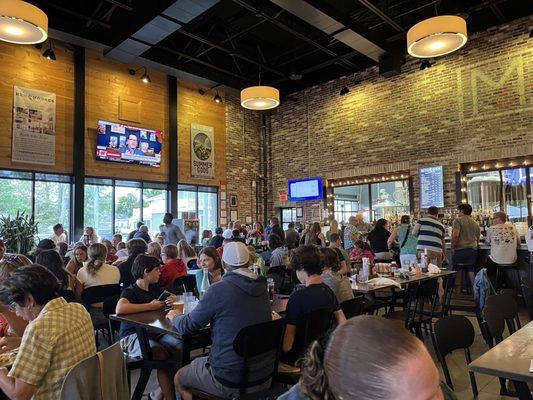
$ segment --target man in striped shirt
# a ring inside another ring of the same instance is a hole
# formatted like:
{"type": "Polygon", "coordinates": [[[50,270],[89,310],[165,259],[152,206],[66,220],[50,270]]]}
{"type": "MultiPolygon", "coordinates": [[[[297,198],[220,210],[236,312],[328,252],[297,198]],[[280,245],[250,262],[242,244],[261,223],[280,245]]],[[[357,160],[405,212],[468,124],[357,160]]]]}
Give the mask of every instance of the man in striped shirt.
{"type": "Polygon", "coordinates": [[[413,235],[418,237],[417,248],[419,255],[427,249],[428,257],[431,263],[435,264],[439,267],[442,267],[442,262],[446,260],[445,249],[445,229],[443,224],[438,219],[438,208],[434,206],[428,207],[428,215],[418,220],[418,221],[413,229],[413,235]]]}

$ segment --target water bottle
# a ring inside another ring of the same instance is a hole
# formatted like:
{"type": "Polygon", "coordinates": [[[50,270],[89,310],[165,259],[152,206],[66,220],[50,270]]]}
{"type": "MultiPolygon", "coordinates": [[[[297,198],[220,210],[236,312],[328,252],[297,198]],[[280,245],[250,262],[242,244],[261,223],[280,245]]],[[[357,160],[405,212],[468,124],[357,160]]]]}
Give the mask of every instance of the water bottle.
{"type": "Polygon", "coordinates": [[[427,272],[427,249],[424,249],[424,254],[421,255],[421,261],[420,263],[422,272],[427,272]]]}
{"type": "Polygon", "coordinates": [[[208,289],[210,285],[209,278],[209,273],[207,268],[202,268],[203,270],[203,275],[200,287],[200,298],[204,298],[203,297],[208,289]]]}
{"type": "Polygon", "coordinates": [[[362,257],[362,267],[361,280],[364,281],[368,280],[368,279],[370,275],[370,262],[369,258],[364,257],[363,259],[362,257]]]}

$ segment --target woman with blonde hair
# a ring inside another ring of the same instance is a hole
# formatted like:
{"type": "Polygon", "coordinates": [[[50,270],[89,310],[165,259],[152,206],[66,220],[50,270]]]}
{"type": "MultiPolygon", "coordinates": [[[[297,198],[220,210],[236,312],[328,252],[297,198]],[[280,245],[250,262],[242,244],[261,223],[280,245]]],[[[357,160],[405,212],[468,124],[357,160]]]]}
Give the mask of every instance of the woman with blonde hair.
{"type": "Polygon", "coordinates": [[[120,273],[117,267],[107,264],[106,265],[107,249],[102,243],[96,243],[89,246],[88,251],[88,260],[85,266],[80,269],[77,274],[77,278],[81,283],[84,289],[91,287],[112,284],[118,284],[120,280],[120,273]]]}
{"type": "Polygon", "coordinates": [[[340,235],[340,231],[338,225],[338,221],[334,219],[330,221],[330,228],[326,233],[326,238],[329,243],[331,243],[331,236],[334,232],[335,233],[340,235]]]}
{"type": "Polygon", "coordinates": [[[177,246],[178,252],[178,259],[179,257],[190,270],[192,266],[189,266],[189,262],[196,264],[197,257],[196,253],[192,247],[187,243],[187,241],[182,239],[178,242],[177,246]]]}
{"type": "Polygon", "coordinates": [[[161,264],[163,264],[162,257],[162,249],[161,245],[157,242],[154,241],[147,244],[147,254],[156,258],[160,261],[161,264]]]}

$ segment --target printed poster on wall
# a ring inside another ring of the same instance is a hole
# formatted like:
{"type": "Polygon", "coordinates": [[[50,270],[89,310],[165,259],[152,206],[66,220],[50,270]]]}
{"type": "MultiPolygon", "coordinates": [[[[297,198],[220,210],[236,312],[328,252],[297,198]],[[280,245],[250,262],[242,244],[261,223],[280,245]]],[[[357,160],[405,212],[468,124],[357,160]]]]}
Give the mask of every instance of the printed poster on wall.
{"type": "Polygon", "coordinates": [[[36,164],[51,165],[55,165],[55,132],[56,110],[56,94],[22,87],[14,86],[13,130],[12,151],[12,161],[36,164]]]}
{"type": "Polygon", "coordinates": [[[214,162],[215,158],[214,137],[214,130],[212,127],[196,124],[191,124],[191,175],[196,178],[209,179],[213,179],[215,176],[215,166],[214,162]]]}

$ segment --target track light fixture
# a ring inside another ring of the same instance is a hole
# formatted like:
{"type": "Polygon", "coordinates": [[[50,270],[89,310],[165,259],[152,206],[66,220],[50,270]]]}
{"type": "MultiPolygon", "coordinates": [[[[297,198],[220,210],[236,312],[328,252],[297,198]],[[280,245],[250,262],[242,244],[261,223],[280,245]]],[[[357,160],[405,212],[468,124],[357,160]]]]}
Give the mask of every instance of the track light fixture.
{"type": "Polygon", "coordinates": [[[346,85],[343,85],[340,90],[339,95],[342,96],[343,96],[349,93],[349,91],[350,91],[346,85]]]}
{"type": "Polygon", "coordinates": [[[427,68],[431,68],[434,63],[431,63],[429,60],[425,59],[421,62],[419,69],[419,70],[423,70],[427,68]]]}
{"type": "Polygon", "coordinates": [[[217,90],[216,94],[213,99],[216,103],[222,103],[223,101],[222,97],[218,94],[218,92],[217,90]]]}
{"type": "Polygon", "coordinates": [[[151,80],[147,72],[147,71],[146,67],[141,67],[136,70],[134,69],[130,69],[129,71],[130,75],[136,75],[136,74],[139,70],[144,69],[144,72],[140,79],[143,83],[147,84],[151,83],[151,80]]]}
{"type": "Polygon", "coordinates": [[[56,60],[56,56],[54,51],[52,47],[52,43],[50,39],[49,44],[49,48],[45,50],[42,54],[42,56],[49,60],[55,61],[56,60]]]}

